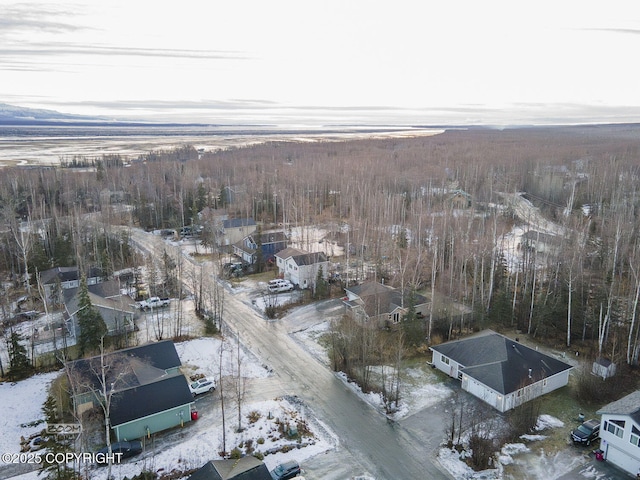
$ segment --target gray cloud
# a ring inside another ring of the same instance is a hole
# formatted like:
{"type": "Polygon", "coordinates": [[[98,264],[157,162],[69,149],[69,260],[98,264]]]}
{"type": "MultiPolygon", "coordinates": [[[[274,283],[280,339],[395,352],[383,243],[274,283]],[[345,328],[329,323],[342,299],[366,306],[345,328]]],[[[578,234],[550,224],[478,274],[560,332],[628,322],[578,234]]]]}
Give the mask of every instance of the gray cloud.
{"type": "Polygon", "coordinates": [[[62,17],[75,16],[76,12],[64,9],[55,4],[39,4],[35,6],[28,3],[19,3],[8,6],[0,6],[0,36],[6,37],[9,34],[17,32],[38,30],[57,33],[81,30],[84,28],[65,21],[62,17]]]}
{"type": "Polygon", "coordinates": [[[622,28],[593,28],[589,29],[586,29],[590,31],[605,32],[623,34],[640,35],[640,29],[622,28]]]}
{"type": "Polygon", "coordinates": [[[133,56],[179,58],[208,59],[230,59],[235,60],[248,58],[238,52],[183,49],[161,49],[130,47],[118,47],[106,45],[85,45],[66,43],[50,44],[30,43],[26,45],[17,45],[0,47],[0,56],[10,57],[15,56],[42,56],[49,57],[53,55],[80,55],[103,56],[133,56]]]}

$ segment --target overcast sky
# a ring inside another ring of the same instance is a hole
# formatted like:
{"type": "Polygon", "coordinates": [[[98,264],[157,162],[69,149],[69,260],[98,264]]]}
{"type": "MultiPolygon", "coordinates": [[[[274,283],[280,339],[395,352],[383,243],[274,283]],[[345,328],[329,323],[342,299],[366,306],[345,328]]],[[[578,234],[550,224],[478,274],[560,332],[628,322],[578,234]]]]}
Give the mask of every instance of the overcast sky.
{"type": "Polygon", "coordinates": [[[74,3],[0,0],[0,102],[35,108],[50,108],[64,112],[115,117],[219,123],[339,124],[530,123],[613,122],[640,121],[640,1],[542,0],[533,1],[423,0],[364,1],[346,0],[225,0],[173,0],[79,0],[74,3]]]}

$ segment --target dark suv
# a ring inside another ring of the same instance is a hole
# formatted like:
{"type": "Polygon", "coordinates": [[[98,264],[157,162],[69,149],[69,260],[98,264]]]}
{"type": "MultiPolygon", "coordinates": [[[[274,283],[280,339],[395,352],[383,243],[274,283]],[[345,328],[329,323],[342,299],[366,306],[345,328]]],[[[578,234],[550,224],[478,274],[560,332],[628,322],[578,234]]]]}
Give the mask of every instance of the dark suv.
{"type": "Polygon", "coordinates": [[[273,470],[270,473],[273,480],[284,480],[291,479],[300,474],[301,470],[298,462],[294,461],[289,461],[279,465],[273,470]]]}
{"type": "Polygon", "coordinates": [[[593,441],[599,437],[600,421],[593,419],[583,422],[579,427],[571,431],[571,436],[574,443],[578,443],[583,444],[588,446],[593,441]]]}

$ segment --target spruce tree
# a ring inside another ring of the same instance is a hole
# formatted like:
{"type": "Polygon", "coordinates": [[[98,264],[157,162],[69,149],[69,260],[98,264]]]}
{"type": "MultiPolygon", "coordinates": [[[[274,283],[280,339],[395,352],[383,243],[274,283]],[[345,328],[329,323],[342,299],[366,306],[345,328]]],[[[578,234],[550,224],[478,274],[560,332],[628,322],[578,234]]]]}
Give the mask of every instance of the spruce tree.
{"type": "Polygon", "coordinates": [[[78,311],[76,315],[80,331],[77,343],[80,357],[85,355],[83,354],[94,352],[99,349],[101,338],[107,333],[107,328],[105,323],[100,314],[91,303],[85,276],[83,276],[81,280],[79,291],[78,311]]]}
{"type": "MultiPolygon", "coordinates": [[[[72,438],[67,436],[63,436],[53,433],[48,433],[46,429],[42,436],[46,452],[53,455],[48,456],[43,454],[39,470],[39,475],[45,475],[46,480],[72,480],[79,477],[77,473],[65,463],[59,462],[48,462],[47,459],[54,458],[58,454],[65,454],[72,451],[70,444],[72,438]]],[[[60,418],[58,412],[57,402],[53,396],[49,395],[43,406],[42,411],[44,415],[47,425],[52,425],[60,422],[60,418]]]]}
{"type": "Polygon", "coordinates": [[[319,299],[325,298],[329,296],[330,288],[328,281],[324,277],[323,267],[319,266],[317,273],[315,287],[315,297],[319,299]]]}
{"type": "Polygon", "coordinates": [[[14,381],[26,378],[32,373],[33,368],[28,358],[26,349],[20,342],[24,338],[17,332],[12,330],[10,334],[8,344],[9,368],[8,375],[10,380],[14,381]]]}

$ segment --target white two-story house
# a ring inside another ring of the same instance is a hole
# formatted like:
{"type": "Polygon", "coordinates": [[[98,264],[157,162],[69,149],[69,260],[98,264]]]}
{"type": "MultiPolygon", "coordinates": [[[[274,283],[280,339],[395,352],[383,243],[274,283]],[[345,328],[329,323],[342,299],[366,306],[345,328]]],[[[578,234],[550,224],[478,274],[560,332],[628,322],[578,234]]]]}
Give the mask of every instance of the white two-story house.
{"type": "Polygon", "coordinates": [[[605,460],[632,474],[638,473],[640,468],[640,389],[620,399],[605,406],[596,412],[601,418],[600,434],[601,442],[600,448],[603,452],[605,460]]]}
{"type": "Polygon", "coordinates": [[[289,247],[275,254],[276,262],[280,276],[302,289],[309,288],[314,288],[317,280],[320,269],[322,269],[322,276],[326,281],[329,276],[329,262],[326,256],[323,252],[307,252],[289,247]]]}

